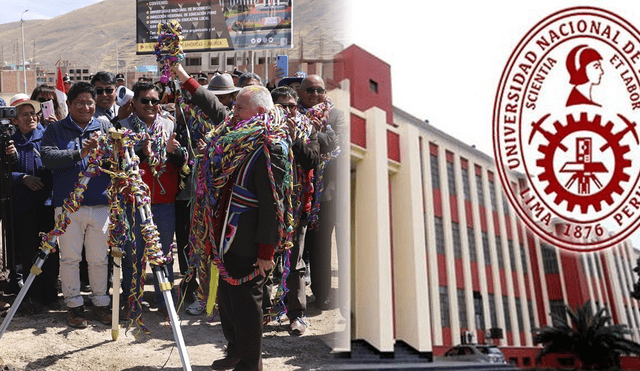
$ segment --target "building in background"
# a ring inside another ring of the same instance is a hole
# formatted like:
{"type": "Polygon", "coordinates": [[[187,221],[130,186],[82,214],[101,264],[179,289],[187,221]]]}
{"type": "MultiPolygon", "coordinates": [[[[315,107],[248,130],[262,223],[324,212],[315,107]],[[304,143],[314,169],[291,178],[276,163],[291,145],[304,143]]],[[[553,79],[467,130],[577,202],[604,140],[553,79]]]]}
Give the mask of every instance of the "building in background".
{"type": "MultiPolygon", "coordinates": [[[[529,232],[510,206],[505,196],[492,158],[424,121],[394,106],[392,101],[390,65],[352,44],[337,56],[331,80],[342,84],[342,90],[329,92],[337,107],[344,108],[350,125],[350,210],[345,211],[351,223],[351,264],[348,294],[352,316],[346,343],[364,342],[383,355],[393,354],[399,345],[408,346],[423,357],[440,356],[452,346],[465,342],[490,343],[500,345],[507,359],[521,366],[533,365],[538,348],[532,343],[532,329],[552,324],[550,313],[560,313],[565,303],[573,308],[590,302],[594,310],[606,305],[615,323],[627,324],[632,330],[632,340],[640,341],[640,306],[630,295],[634,280],[635,253],[629,241],[602,252],[574,254],[554,248],[529,232]]],[[[511,174],[511,187],[523,189],[527,184],[516,174],[511,174]]]]}

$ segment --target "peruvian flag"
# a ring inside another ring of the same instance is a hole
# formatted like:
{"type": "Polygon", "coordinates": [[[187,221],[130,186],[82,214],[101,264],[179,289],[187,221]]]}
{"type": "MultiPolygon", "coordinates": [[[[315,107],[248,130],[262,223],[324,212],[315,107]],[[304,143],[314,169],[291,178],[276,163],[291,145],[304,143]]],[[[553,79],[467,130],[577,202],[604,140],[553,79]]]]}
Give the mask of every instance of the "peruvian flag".
{"type": "Polygon", "coordinates": [[[66,117],[68,111],[66,103],[67,99],[66,91],[65,86],[63,80],[63,74],[60,65],[58,65],[57,75],[56,88],[56,93],[57,99],[61,107],[64,116],[66,117]]]}

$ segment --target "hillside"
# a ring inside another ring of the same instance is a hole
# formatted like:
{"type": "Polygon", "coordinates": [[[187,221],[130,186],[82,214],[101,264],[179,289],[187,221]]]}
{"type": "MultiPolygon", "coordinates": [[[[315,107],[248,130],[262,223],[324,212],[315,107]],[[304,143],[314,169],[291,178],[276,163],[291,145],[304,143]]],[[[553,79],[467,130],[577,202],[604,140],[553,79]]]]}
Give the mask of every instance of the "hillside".
{"type": "MultiPolygon", "coordinates": [[[[92,70],[97,69],[115,70],[116,50],[117,45],[120,69],[156,63],[153,56],[139,56],[135,54],[135,28],[136,24],[135,1],[129,0],[106,0],[57,17],[49,20],[40,20],[24,21],[26,60],[32,60],[48,69],[52,69],[55,62],[59,59],[74,61],[79,66],[89,65],[92,70]]],[[[295,47],[289,55],[299,56],[300,38],[302,38],[305,58],[326,58],[341,50],[344,45],[344,13],[339,2],[330,1],[294,0],[294,39],[295,47]]],[[[21,43],[20,22],[0,24],[0,40],[4,40],[0,57],[0,64],[4,61],[8,63],[21,63],[21,46],[17,47],[21,43]]]]}

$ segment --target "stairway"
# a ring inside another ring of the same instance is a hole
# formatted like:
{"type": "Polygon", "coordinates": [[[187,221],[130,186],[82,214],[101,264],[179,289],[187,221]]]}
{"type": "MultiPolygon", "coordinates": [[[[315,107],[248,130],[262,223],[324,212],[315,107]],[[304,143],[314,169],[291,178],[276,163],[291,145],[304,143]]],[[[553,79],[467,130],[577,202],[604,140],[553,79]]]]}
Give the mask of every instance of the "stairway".
{"type": "Polygon", "coordinates": [[[426,370],[431,371],[471,370],[492,371],[497,371],[518,370],[509,364],[495,364],[464,362],[452,362],[439,360],[433,361],[432,353],[422,353],[415,350],[402,342],[397,342],[394,348],[394,352],[380,352],[364,341],[354,341],[351,345],[351,352],[337,354],[327,369],[333,370],[368,371],[389,371],[393,370],[412,371],[426,370]]]}

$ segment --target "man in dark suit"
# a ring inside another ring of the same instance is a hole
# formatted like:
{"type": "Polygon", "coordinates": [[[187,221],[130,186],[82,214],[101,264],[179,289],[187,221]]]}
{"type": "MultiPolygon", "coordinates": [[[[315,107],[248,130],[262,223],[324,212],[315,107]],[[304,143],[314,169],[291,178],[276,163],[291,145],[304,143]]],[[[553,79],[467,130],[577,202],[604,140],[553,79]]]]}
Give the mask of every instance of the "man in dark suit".
{"type": "MultiPolygon", "coordinates": [[[[228,343],[226,357],[213,362],[211,367],[217,370],[232,369],[239,371],[262,370],[261,346],[262,342],[262,311],[263,289],[266,275],[274,266],[273,258],[279,239],[278,229],[279,227],[278,212],[282,210],[282,201],[274,197],[267,166],[267,155],[261,148],[247,156],[244,162],[229,180],[222,193],[219,207],[226,210],[229,200],[235,200],[236,193],[241,187],[243,200],[255,205],[240,214],[233,237],[229,237],[229,229],[225,230],[225,240],[229,241],[228,249],[222,256],[225,268],[232,278],[240,279],[249,275],[257,268],[261,274],[249,281],[238,285],[232,285],[220,277],[218,284],[218,302],[222,329],[228,343]]],[[[240,122],[274,109],[272,99],[265,87],[250,86],[240,91],[234,113],[240,122]]],[[[277,191],[282,187],[286,157],[284,149],[279,145],[269,147],[269,160],[274,181],[277,191]]],[[[220,242],[223,226],[231,222],[229,215],[224,215],[213,231],[215,240],[220,242]]]]}
{"type": "MultiPolygon", "coordinates": [[[[311,283],[311,289],[316,299],[315,304],[316,308],[323,310],[328,309],[331,305],[329,297],[331,285],[331,238],[335,227],[337,208],[336,196],[337,184],[337,159],[332,159],[325,167],[323,180],[324,190],[320,198],[319,224],[318,228],[311,228],[307,231],[305,245],[309,252],[311,283]]],[[[332,152],[342,140],[347,128],[343,112],[335,108],[326,95],[325,83],[319,75],[310,75],[302,80],[300,90],[300,104],[302,112],[307,112],[312,124],[317,128],[321,154],[326,155],[332,152]]],[[[316,169],[316,177],[319,170],[316,169]]]]}

